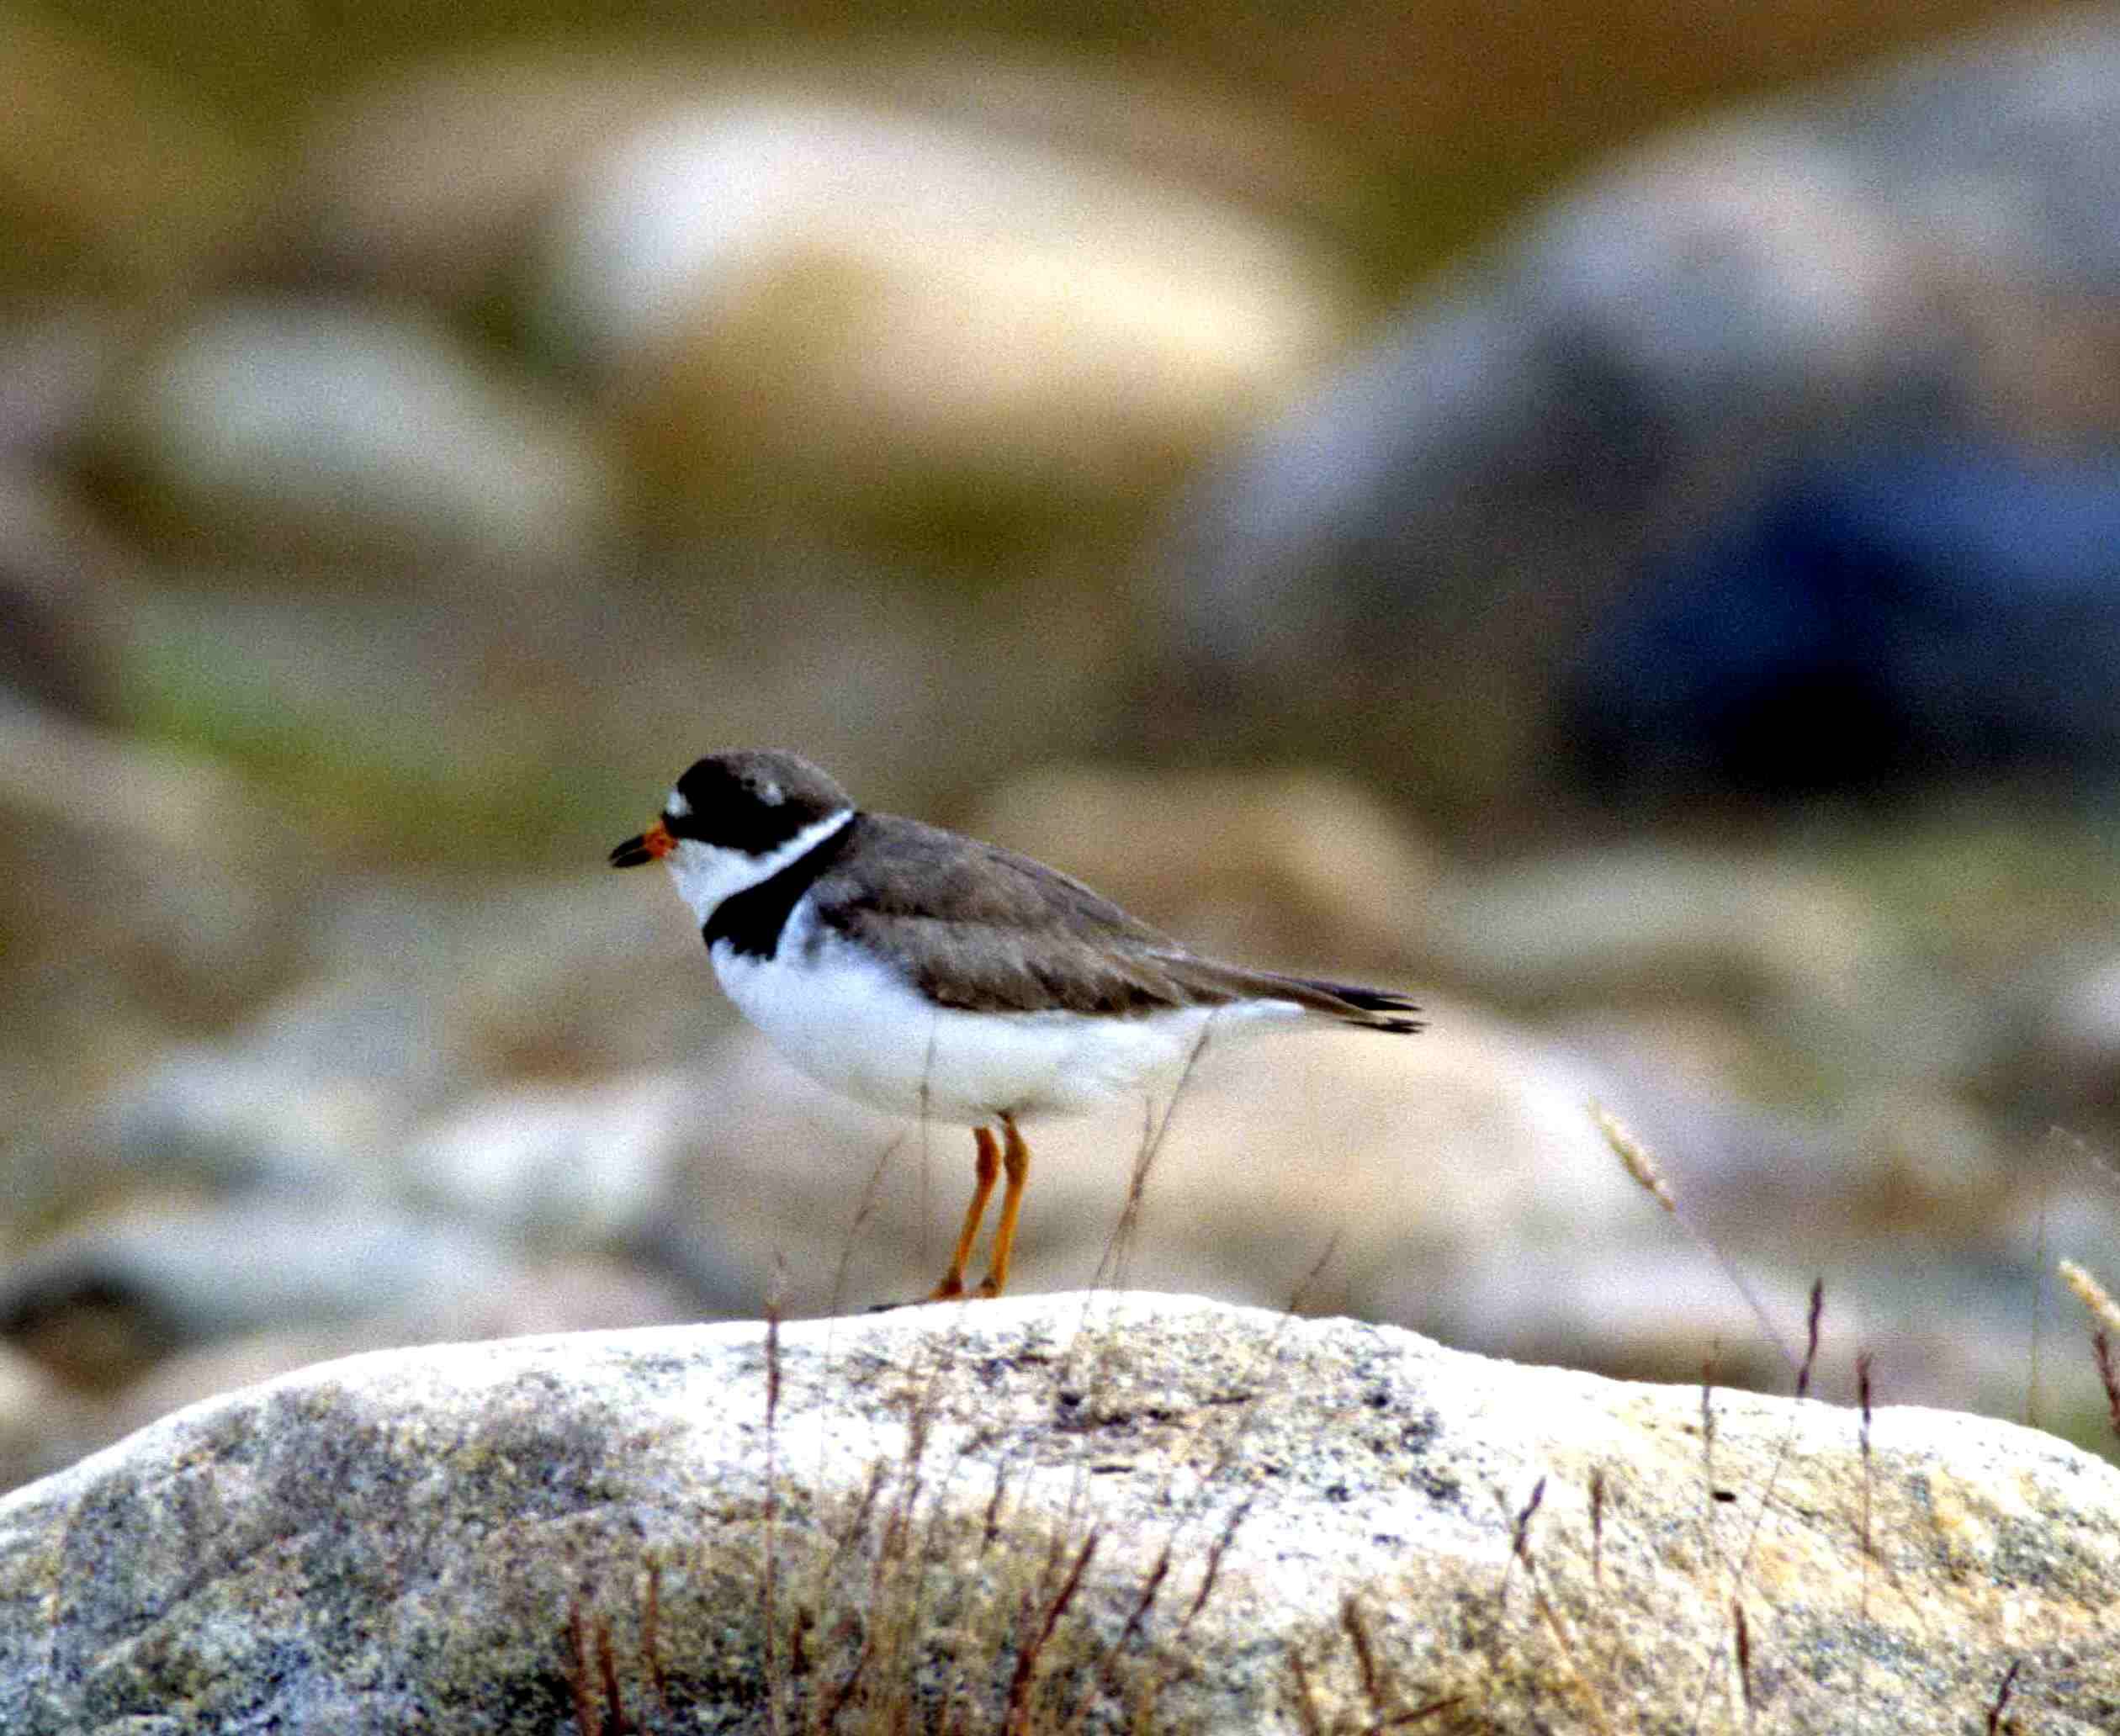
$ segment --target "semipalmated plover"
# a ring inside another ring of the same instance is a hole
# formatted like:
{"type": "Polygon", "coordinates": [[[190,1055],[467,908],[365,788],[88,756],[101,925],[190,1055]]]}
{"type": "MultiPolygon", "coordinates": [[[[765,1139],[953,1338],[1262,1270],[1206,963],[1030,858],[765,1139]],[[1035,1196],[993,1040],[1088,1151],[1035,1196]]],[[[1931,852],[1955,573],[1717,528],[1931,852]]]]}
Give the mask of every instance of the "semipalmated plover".
{"type": "Polygon", "coordinates": [[[826,773],[790,752],[742,749],[701,758],[677,781],[658,818],[609,854],[613,868],[663,860],[697,919],[717,977],[732,1001],[791,1062],[824,1086],[891,1113],[970,1125],[975,1136],[975,1188],[947,1271],[930,1299],[965,1294],[964,1272],[995,1180],[1007,1178],[988,1271],[976,1294],[997,1296],[1004,1289],[1030,1157],[1019,1121],[1086,1111],[1127,1090],[1174,1088],[1211,1020],[1217,1032],[1334,1024],[1402,1035],[1420,1029],[1414,1005],[1399,992],[1277,974],[1200,957],[1074,880],[1026,856],[914,820],[861,811],[826,773]]]}

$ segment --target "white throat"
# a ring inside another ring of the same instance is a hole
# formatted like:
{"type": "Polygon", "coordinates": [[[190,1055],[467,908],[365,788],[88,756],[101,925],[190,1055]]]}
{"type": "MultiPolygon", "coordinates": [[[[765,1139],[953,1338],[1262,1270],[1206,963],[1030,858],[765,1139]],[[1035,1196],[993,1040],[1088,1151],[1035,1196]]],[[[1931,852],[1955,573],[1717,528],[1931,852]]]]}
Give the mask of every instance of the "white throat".
{"type": "Polygon", "coordinates": [[[758,855],[690,839],[679,839],[665,860],[679,893],[702,927],[727,898],[761,883],[852,822],[855,811],[847,807],[813,823],[774,850],[758,855]]]}

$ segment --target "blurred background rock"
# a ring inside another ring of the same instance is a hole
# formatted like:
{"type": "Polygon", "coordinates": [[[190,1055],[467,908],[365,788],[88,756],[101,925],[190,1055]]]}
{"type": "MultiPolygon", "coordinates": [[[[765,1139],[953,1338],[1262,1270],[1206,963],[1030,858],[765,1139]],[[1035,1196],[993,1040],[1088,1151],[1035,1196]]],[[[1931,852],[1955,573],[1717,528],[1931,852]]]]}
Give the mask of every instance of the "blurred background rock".
{"type": "Polygon", "coordinates": [[[8,7],[0,23],[0,1479],[34,1474],[184,1398],[335,1351],[422,1338],[859,1305],[918,1293],[962,1203],[968,1141],[874,1120],[796,1079],[729,1017],[674,897],[600,867],[694,754],[742,742],[798,747],[868,800],[985,833],[1070,868],[1197,945],[1417,987],[1434,1018],[1418,1045],[1297,1041],[1206,1063],[1173,1118],[1132,1237],[1112,1246],[1145,1122],[1138,1108],[1046,1135],[1019,1254],[1025,1287],[1123,1281],[1397,1321],[1472,1347],[1656,1378],[1787,1384],[1789,1372],[1704,1236],[1794,1343],[1811,1278],[1828,1286],[1822,1392],[1845,1398],[1858,1347],[1875,1353],[1879,1396],[2026,1415],[2089,1441],[2103,1416],[2080,1324],[2041,1290],[2055,1256],[2120,1273],[2120,24],[2112,13],[1773,3],[1716,19],[1602,0],[1524,11],[1353,4],[1300,13],[1235,1],[1194,8],[587,8],[8,7]],[[1687,1225],[1628,1183],[1588,1119],[1597,1098],[1661,1154],[1687,1225]]]}

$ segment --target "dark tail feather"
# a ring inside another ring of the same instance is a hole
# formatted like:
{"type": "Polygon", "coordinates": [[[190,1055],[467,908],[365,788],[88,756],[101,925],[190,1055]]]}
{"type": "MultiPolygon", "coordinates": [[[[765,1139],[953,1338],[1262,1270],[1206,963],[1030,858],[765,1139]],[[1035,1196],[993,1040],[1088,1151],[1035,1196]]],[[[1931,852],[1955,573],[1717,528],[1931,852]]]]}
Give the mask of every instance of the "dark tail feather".
{"type": "Polygon", "coordinates": [[[1348,1024],[1394,1034],[1412,1034],[1424,1029],[1423,1020],[1407,1016],[1420,1010],[1407,997],[1397,992],[1312,979],[1299,979],[1301,987],[1346,1009],[1342,1014],[1348,1024]]]}
{"type": "Polygon", "coordinates": [[[1173,950],[1153,955],[1175,982],[1194,997],[1196,1004],[1214,1005],[1231,1001],[1267,999],[1291,1001],[1315,1013],[1359,1028],[1403,1035],[1423,1029],[1423,1022],[1409,1015],[1420,1010],[1407,997],[1396,992],[1244,968],[1173,950]]]}

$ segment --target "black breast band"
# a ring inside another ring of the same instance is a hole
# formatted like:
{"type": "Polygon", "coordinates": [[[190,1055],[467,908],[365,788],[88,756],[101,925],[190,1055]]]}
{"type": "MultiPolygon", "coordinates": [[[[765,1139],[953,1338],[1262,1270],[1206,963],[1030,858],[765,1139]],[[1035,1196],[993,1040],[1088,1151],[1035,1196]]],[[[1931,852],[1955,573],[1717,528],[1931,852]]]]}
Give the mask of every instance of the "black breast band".
{"type": "Polygon", "coordinates": [[[858,812],[828,836],[760,884],[723,899],[702,929],[702,939],[710,950],[718,942],[727,942],[737,954],[763,960],[773,959],[793,907],[819,877],[830,869],[849,845],[862,819],[858,812]]]}

